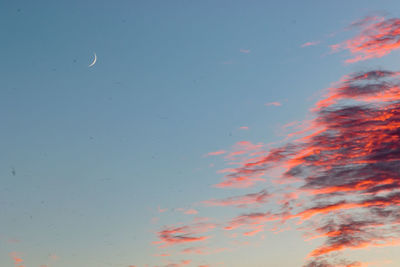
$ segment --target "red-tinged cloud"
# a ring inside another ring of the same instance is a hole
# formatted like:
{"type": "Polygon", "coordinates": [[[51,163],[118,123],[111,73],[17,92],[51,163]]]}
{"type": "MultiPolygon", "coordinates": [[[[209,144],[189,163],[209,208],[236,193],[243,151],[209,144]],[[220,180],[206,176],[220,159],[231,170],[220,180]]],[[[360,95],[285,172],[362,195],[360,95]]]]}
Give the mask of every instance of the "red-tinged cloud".
{"type": "Polygon", "coordinates": [[[210,236],[200,235],[216,227],[216,225],[211,223],[202,222],[199,222],[188,225],[176,227],[172,226],[173,227],[168,227],[158,232],[158,236],[160,240],[154,243],[159,244],[163,244],[163,246],[166,246],[178,244],[190,243],[203,241],[211,237],[210,236]]]}
{"type": "Polygon", "coordinates": [[[177,211],[182,212],[184,214],[190,215],[194,215],[198,214],[198,211],[195,209],[190,209],[178,208],[177,211]]]}
{"type": "Polygon", "coordinates": [[[12,252],[11,251],[10,256],[13,260],[14,261],[14,265],[17,267],[25,267],[25,265],[23,263],[24,260],[19,256],[18,257],[18,253],[14,252],[12,252]]]}
{"type": "Polygon", "coordinates": [[[238,129],[245,130],[249,130],[249,127],[245,126],[242,126],[238,129]]]}
{"type": "Polygon", "coordinates": [[[167,253],[163,253],[161,254],[156,254],[153,256],[160,257],[168,257],[172,255],[167,253]]]}
{"type": "Polygon", "coordinates": [[[283,105],[279,102],[269,102],[264,104],[266,106],[279,106],[283,105]]]}
{"type": "MultiPolygon", "coordinates": [[[[253,186],[258,182],[262,182],[266,179],[259,177],[263,175],[263,174],[259,172],[248,172],[234,168],[226,168],[228,169],[219,170],[218,173],[227,173],[224,177],[222,182],[215,185],[215,187],[222,188],[245,188],[253,186]]],[[[262,143],[253,144],[252,142],[248,141],[240,141],[235,144],[231,152],[224,156],[224,159],[230,162],[229,164],[233,164],[240,165],[244,162],[250,160],[249,157],[254,158],[258,158],[263,152],[263,147],[266,146],[262,143]]]]}
{"type": "Polygon", "coordinates": [[[184,214],[193,215],[198,214],[198,211],[194,209],[189,209],[185,211],[184,210],[184,214]]]}
{"type": "Polygon", "coordinates": [[[266,180],[263,178],[258,177],[261,176],[265,173],[256,173],[258,174],[244,175],[240,176],[236,174],[231,174],[227,175],[225,180],[215,185],[215,187],[222,188],[246,188],[254,186],[257,182],[263,182],[266,180]]]}
{"type": "MultiPolygon", "coordinates": [[[[250,237],[268,229],[276,229],[289,221],[296,223],[297,229],[304,231],[312,238],[319,238],[320,242],[308,254],[304,267],[364,267],[369,264],[339,258],[343,252],[368,248],[400,245],[400,72],[379,69],[354,73],[345,76],[329,88],[327,95],[317,102],[312,110],[312,118],[305,122],[299,131],[284,139],[284,144],[265,151],[265,145],[254,144],[246,141],[235,144],[233,150],[228,152],[224,151],[224,159],[228,161],[229,167],[218,172],[224,174],[222,182],[215,186],[222,188],[244,188],[256,185],[260,181],[267,181],[269,190],[274,195],[270,197],[278,203],[271,209],[245,211],[224,224],[225,235],[236,238],[240,234],[250,237]],[[276,174],[277,169],[282,173],[276,174]]],[[[335,47],[348,49],[355,55],[350,61],[381,57],[400,47],[400,19],[391,19],[368,18],[351,24],[352,29],[361,28],[359,36],[335,47]]],[[[201,241],[209,236],[203,232],[191,230],[191,226],[165,228],[158,236],[164,244],[176,244],[190,242],[201,241]]],[[[204,204],[212,206],[236,206],[247,205],[252,208],[258,203],[255,193],[262,196],[259,202],[263,203],[267,198],[262,192],[254,193],[246,192],[243,196],[208,200],[204,204]]]]}
{"type": "Polygon", "coordinates": [[[326,259],[322,258],[321,258],[317,260],[319,261],[311,261],[307,263],[304,267],[368,267],[369,265],[370,264],[356,261],[350,261],[343,259],[334,260],[334,262],[328,262],[326,259]]]}
{"type": "Polygon", "coordinates": [[[208,156],[215,156],[220,155],[226,153],[226,151],[224,150],[217,150],[219,151],[210,152],[205,155],[208,156]]]}
{"type": "Polygon", "coordinates": [[[164,266],[165,267],[180,267],[189,265],[192,261],[190,260],[182,260],[181,262],[177,263],[170,263],[164,266]]]}
{"type": "Polygon", "coordinates": [[[161,213],[168,211],[168,209],[165,209],[158,207],[158,212],[161,213]]]}
{"type": "Polygon", "coordinates": [[[256,213],[250,213],[241,215],[236,217],[230,221],[228,225],[223,228],[226,230],[233,230],[238,228],[241,227],[253,229],[257,229],[262,226],[264,226],[266,222],[275,221],[279,219],[278,217],[268,212],[266,213],[254,212],[256,213]]]}
{"type": "Polygon", "coordinates": [[[348,50],[353,56],[353,58],[347,59],[345,63],[352,63],[365,60],[372,58],[380,58],[400,48],[400,19],[397,18],[387,19],[380,17],[368,17],[352,24],[350,28],[355,28],[360,29],[360,33],[355,37],[340,44],[333,45],[331,49],[335,52],[344,49],[348,50]]]}
{"type": "MultiPolygon", "coordinates": [[[[318,102],[314,109],[315,119],[311,122],[306,135],[283,146],[272,149],[264,156],[253,161],[244,163],[234,170],[235,177],[246,175],[267,174],[275,166],[285,167],[285,171],[281,175],[280,181],[296,181],[300,186],[292,186],[292,191],[306,195],[302,199],[294,198],[289,201],[283,201],[281,209],[277,212],[252,213],[241,215],[233,219],[224,229],[231,230],[238,228],[250,229],[248,235],[255,233],[270,221],[283,221],[291,219],[320,226],[314,229],[316,236],[325,237],[325,242],[310,253],[310,263],[306,266],[339,266],[333,264],[332,255],[339,251],[397,244],[400,237],[400,93],[400,80],[397,72],[378,70],[348,75],[330,89],[326,98],[318,102]]],[[[359,262],[341,266],[361,266],[359,262]]]]}
{"type": "Polygon", "coordinates": [[[213,254],[222,252],[227,250],[227,248],[213,248],[215,249],[204,247],[189,247],[182,250],[181,253],[185,254],[189,254],[206,255],[213,254]]]}
{"type": "Polygon", "coordinates": [[[311,42],[307,42],[301,45],[301,47],[305,47],[314,46],[318,45],[320,42],[321,41],[309,41],[311,42]]]}
{"type": "Polygon", "coordinates": [[[266,190],[260,190],[262,191],[256,193],[252,193],[240,196],[236,196],[223,199],[214,199],[203,201],[202,203],[208,206],[233,206],[241,208],[245,208],[251,205],[257,205],[261,204],[266,203],[271,196],[266,190]]]}
{"type": "Polygon", "coordinates": [[[247,54],[251,52],[251,50],[249,49],[240,49],[240,52],[243,53],[247,54]]]}

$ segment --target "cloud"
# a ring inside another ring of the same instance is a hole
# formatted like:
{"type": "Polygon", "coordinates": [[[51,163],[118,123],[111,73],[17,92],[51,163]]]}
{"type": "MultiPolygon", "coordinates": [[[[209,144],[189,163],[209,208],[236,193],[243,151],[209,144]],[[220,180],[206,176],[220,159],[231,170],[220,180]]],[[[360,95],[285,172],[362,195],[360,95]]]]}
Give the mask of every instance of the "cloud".
{"type": "Polygon", "coordinates": [[[213,249],[205,247],[189,247],[182,250],[181,253],[186,254],[190,254],[207,255],[222,252],[227,250],[227,248],[217,248],[213,249]]]}
{"type": "Polygon", "coordinates": [[[196,242],[203,241],[211,237],[210,236],[200,235],[198,234],[204,233],[217,226],[214,224],[202,222],[195,223],[183,226],[172,226],[166,227],[162,230],[158,232],[159,241],[153,243],[158,244],[163,244],[163,246],[167,246],[171,245],[196,242]]]}
{"type": "MultiPolygon", "coordinates": [[[[239,171],[235,168],[226,168],[217,172],[220,173],[228,173],[223,177],[223,181],[213,186],[220,188],[245,188],[250,187],[254,185],[258,182],[266,181],[265,179],[258,177],[263,174],[257,173],[248,172],[241,170],[239,171]]],[[[227,154],[224,157],[225,160],[229,161],[229,164],[241,164],[245,161],[249,160],[248,156],[258,157],[263,150],[264,144],[262,143],[253,144],[252,142],[248,141],[242,141],[235,143],[230,153],[223,151],[227,154]]]]}
{"type": "Polygon", "coordinates": [[[161,254],[156,254],[153,256],[160,257],[168,257],[172,255],[168,253],[163,253],[161,254]]]}
{"type": "Polygon", "coordinates": [[[193,261],[189,260],[182,260],[181,262],[177,263],[170,263],[164,266],[165,267],[180,267],[185,266],[191,263],[193,261]]]}
{"type": "Polygon", "coordinates": [[[354,56],[344,62],[348,63],[352,63],[365,60],[372,58],[380,58],[400,48],[400,19],[396,18],[386,19],[382,17],[367,17],[351,24],[349,28],[355,28],[360,30],[359,34],[353,38],[349,39],[342,43],[331,46],[333,52],[340,50],[347,50],[354,56]]]}
{"type": "Polygon", "coordinates": [[[25,267],[25,265],[23,263],[24,260],[19,256],[18,257],[18,253],[14,252],[12,252],[11,251],[10,256],[13,260],[14,261],[14,265],[17,267],[25,267]]]}
{"type": "Polygon", "coordinates": [[[205,155],[208,156],[213,156],[220,155],[226,153],[226,151],[224,150],[217,150],[219,151],[210,152],[205,155]]]}
{"type": "Polygon", "coordinates": [[[279,102],[268,102],[270,103],[266,103],[263,105],[268,106],[279,106],[283,105],[279,102]]]}
{"type": "Polygon", "coordinates": [[[167,209],[165,209],[158,207],[158,209],[157,209],[159,213],[163,213],[169,210],[167,209]]]}
{"type": "Polygon", "coordinates": [[[242,126],[238,129],[245,130],[249,130],[249,127],[245,126],[242,126]]]}
{"type": "MultiPolygon", "coordinates": [[[[342,78],[334,87],[330,88],[326,97],[317,103],[314,109],[315,118],[308,134],[290,143],[270,150],[268,154],[258,160],[246,163],[235,169],[236,173],[267,173],[274,165],[286,168],[279,180],[301,182],[299,187],[293,187],[293,192],[304,193],[306,206],[295,199],[290,202],[284,202],[280,212],[249,213],[234,218],[225,229],[229,230],[252,226],[256,230],[267,222],[277,220],[297,219],[301,223],[308,222],[312,225],[321,225],[312,230],[316,236],[326,238],[325,242],[310,253],[309,257],[314,258],[308,266],[338,266],[320,261],[320,257],[325,257],[324,261],[329,262],[329,258],[332,253],[348,249],[356,249],[397,244],[400,239],[400,149],[400,80],[397,72],[376,70],[351,74],[342,78]]],[[[353,264],[344,266],[362,266],[353,264]]]]}
{"type": "MultiPolygon", "coordinates": [[[[232,149],[215,155],[222,155],[230,167],[217,171],[224,175],[221,182],[214,186],[221,188],[245,188],[257,185],[258,182],[267,182],[270,194],[263,190],[223,199],[211,199],[202,203],[209,206],[253,207],[268,201],[275,201],[276,205],[265,205],[263,210],[247,210],[226,221],[221,228],[225,231],[225,236],[238,237],[240,233],[247,238],[267,230],[275,231],[289,222],[305,233],[307,239],[320,239],[309,253],[304,267],[366,267],[370,263],[341,259],[343,252],[368,248],[400,245],[400,72],[379,69],[348,74],[332,85],[311,111],[312,118],[295,124],[301,126],[297,132],[288,135],[284,140],[283,145],[275,145],[267,150],[265,144],[242,141],[235,144],[232,149]]],[[[337,50],[348,49],[354,57],[347,62],[352,62],[384,56],[400,47],[400,19],[385,19],[377,17],[368,17],[350,24],[349,29],[361,29],[359,35],[343,43],[332,46],[337,50]]],[[[163,245],[188,244],[209,239],[208,231],[217,225],[201,221],[189,225],[167,227],[158,233],[160,241],[163,245]]],[[[187,253],[202,254],[205,250],[199,247],[183,248],[187,253]]],[[[280,102],[270,102],[266,106],[279,106],[280,102]]]]}
{"type": "Polygon", "coordinates": [[[243,53],[247,54],[251,52],[251,50],[249,49],[240,49],[240,52],[243,53]]]}
{"type": "Polygon", "coordinates": [[[252,193],[240,196],[231,197],[223,199],[214,199],[203,201],[202,203],[208,206],[227,206],[246,207],[250,205],[266,203],[271,196],[266,190],[261,190],[260,192],[256,193],[252,193]]]}
{"type": "Polygon", "coordinates": [[[315,46],[319,44],[321,42],[319,41],[309,41],[311,42],[307,42],[301,45],[302,48],[311,46],[315,46]]]}
{"type": "Polygon", "coordinates": [[[190,209],[178,208],[177,211],[181,212],[188,215],[193,215],[198,214],[198,211],[194,209],[190,209]]]}

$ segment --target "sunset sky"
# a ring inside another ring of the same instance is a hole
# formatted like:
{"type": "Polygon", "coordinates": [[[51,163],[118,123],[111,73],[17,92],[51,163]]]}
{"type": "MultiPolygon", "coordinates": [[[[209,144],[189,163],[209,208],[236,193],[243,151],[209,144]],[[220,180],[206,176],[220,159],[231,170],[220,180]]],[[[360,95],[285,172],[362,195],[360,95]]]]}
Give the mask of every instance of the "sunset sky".
{"type": "Polygon", "coordinates": [[[400,4],[399,0],[277,1],[165,1],[91,0],[49,1],[5,0],[0,5],[0,112],[1,116],[0,133],[0,267],[389,267],[400,267],[400,23],[400,4]]]}

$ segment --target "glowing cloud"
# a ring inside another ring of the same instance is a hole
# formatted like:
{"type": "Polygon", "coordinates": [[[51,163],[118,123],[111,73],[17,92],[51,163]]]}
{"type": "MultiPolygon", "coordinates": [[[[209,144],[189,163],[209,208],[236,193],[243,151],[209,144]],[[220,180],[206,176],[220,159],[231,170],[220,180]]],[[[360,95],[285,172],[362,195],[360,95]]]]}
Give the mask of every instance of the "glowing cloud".
{"type": "MultiPolygon", "coordinates": [[[[320,224],[319,228],[313,230],[317,236],[326,238],[326,242],[308,255],[313,258],[307,266],[339,266],[321,261],[320,257],[328,257],[331,253],[347,249],[358,249],[368,247],[392,245],[397,243],[400,238],[400,167],[400,80],[397,72],[379,70],[356,73],[346,76],[334,87],[329,89],[327,97],[317,103],[314,110],[316,117],[312,123],[307,135],[281,147],[271,149],[267,155],[252,162],[248,162],[235,169],[236,173],[267,173],[272,167],[277,165],[286,168],[279,180],[286,181],[302,181],[301,186],[292,188],[293,192],[301,192],[307,196],[306,205],[293,198],[290,202],[284,202],[279,213],[252,213],[239,216],[233,219],[225,229],[230,230],[240,227],[253,227],[254,232],[269,221],[279,220],[298,219],[300,223],[311,221],[314,226],[320,224]]],[[[359,262],[342,266],[361,266],[359,262]]]]}
{"type": "Polygon", "coordinates": [[[319,44],[321,42],[319,41],[310,41],[312,42],[307,42],[301,45],[301,47],[302,47],[305,48],[303,47],[315,46],[319,44]]]}
{"type": "Polygon", "coordinates": [[[214,224],[202,222],[192,224],[178,227],[172,226],[174,227],[167,227],[163,230],[158,233],[158,238],[159,236],[160,241],[154,242],[157,244],[172,245],[186,243],[196,242],[203,241],[211,237],[209,236],[198,236],[198,234],[206,232],[216,227],[216,225],[214,224]]]}
{"type": "Polygon", "coordinates": [[[357,36],[342,43],[331,46],[333,52],[344,49],[348,50],[354,57],[346,60],[345,63],[352,63],[373,58],[380,58],[400,48],[400,19],[396,18],[388,19],[381,17],[367,17],[365,19],[352,23],[350,28],[355,28],[360,29],[360,32],[357,36]]]}
{"type": "MultiPolygon", "coordinates": [[[[215,228],[224,230],[225,235],[235,238],[240,234],[249,238],[266,230],[278,231],[280,227],[289,222],[305,232],[308,240],[318,238],[324,239],[309,254],[304,267],[367,267],[368,263],[338,258],[342,252],[348,250],[358,250],[370,247],[396,246],[400,244],[400,73],[396,71],[380,70],[373,70],[354,73],[345,76],[328,89],[326,96],[316,103],[312,111],[312,119],[298,124],[302,126],[300,130],[287,136],[284,144],[266,150],[264,144],[242,141],[235,144],[230,152],[224,150],[208,153],[212,155],[222,155],[230,166],[219,171],[223,175],[223,181],[215,186],[221,188],[244,188],[253,186],[260,181],[268,182],[268,189],[272,194],[262,191],[221,199],[206,200],[201,203],[208,206],[253,207],[274,199],[276,204],[272,209],[244,212],[223,223],[220,229],[217,225],[199,221],[188,225],[167,227],[158,232],[159,242],[168,245],[187,243],[191,244],[209,239],[208,231],[215,228]],[[277,170],[281,171],[277,174],[270,174],[277,170]]],[[[351,24],[350,28],[361,29],[361,33],[356,37],[334,47],[334,49],[347,49],[356,56],[347,62],[351,62],[384,56],[400,47],[400,19],[385,19],[377,17],[369,17],[351,24]]],[[[204,254],[204,248],[193,247],[181,249],[182,253],[204,254]]],[[[280,102],[270,102],[267,106],[279,106],[280,102]]]]}
{"type": "Polygon", "coordinates": [[[226,151],[224,150],[217,150],[219,151],[210,152],[205,155],[208,156],[215,156],[220,155],[226,153],[226,151]]]}
{"type": "Polygon", "coordinates": [[[270,103],[266,103],[263,105],[268,106],[279,106],[283,105],[279,102],[268,102],[270,103]]]}
{"type": "Polygon", "coordinates": [[[245,194],[247,195],[231,197],[223,199],[218,199],[220,200],[215,199],[204,201],[202,203],[209,206],[227,206],[246,207],[250,205],[266,203],[269,197],[270,199],[270,194],[268,194],[266,190],[263,190],[257,193],[245,194]]]}

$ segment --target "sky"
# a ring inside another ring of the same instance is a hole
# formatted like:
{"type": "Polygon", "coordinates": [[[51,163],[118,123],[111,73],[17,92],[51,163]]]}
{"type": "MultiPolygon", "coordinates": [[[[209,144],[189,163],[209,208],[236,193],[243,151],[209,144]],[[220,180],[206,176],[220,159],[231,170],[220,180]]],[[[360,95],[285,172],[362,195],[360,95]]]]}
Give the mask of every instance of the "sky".
{"type": "Polygon", "coordinates": [[[102,1],[49,1],[5,0],[0,3],[0,115],[0,180],[0,265],[7,267],[282,267],[395,267],[399,265],[400,225],[400,112],[400,4],[398,0],[278,1],[102,1]]]}

